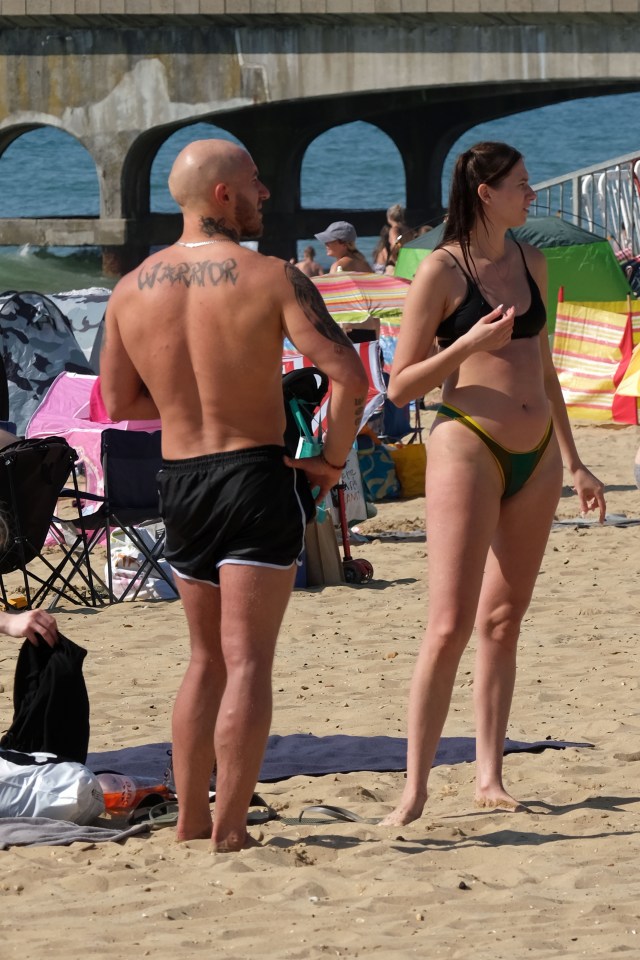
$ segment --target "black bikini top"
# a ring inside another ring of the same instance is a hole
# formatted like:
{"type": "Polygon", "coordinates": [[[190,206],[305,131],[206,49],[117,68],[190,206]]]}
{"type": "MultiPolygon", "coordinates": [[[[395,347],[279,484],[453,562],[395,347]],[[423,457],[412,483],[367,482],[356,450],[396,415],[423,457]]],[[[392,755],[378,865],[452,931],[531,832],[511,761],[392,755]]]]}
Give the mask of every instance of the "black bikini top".
{"type": "MultiPolygon", "coordinates": [[[[450,251],[440,248],[452,258],[467,280],[467,294],[463,302],[447,317],[438,326],[436,334],[440,348],[446,348],[467,332],[481,317],[485,316],[494,309],[484,298],[477,283],[450,251]]],[[[524,254],[520,245],[515,241],[521,254],[531,295],[531,301],[528,309],[522,314],[515,317],[512,335],[512,339],[531,338],[540,333],[546,322],[546,310],[538,286],[528,270],[524,254]]]]}

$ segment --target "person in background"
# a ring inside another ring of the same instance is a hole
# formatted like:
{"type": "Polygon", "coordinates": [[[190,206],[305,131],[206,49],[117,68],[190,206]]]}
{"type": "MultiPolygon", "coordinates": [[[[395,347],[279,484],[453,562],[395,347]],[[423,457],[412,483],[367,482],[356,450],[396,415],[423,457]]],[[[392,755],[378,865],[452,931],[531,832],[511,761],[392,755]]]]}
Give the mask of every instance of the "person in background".
{"type": "Polygon", "coordinates": [[[405,209],[399,204],[395,204],[387,210],[387,224],[389,228],[389,251],[384,271],[386,274],[393,275],[401,247],[414,238],[416,231],[407,225],[405,209]]]}
{"type": "Polygon", "coordinates": [[[25,638],[32,644],[38,646],[38,634],[49,646],[53,647],[57,641],[58,635],[56,620],[52,615],[43,610],[37,609],[16,613],[0,612],[0,633],[15,638],[25,638]]]}
{"type": "Polygon", "coordinates": [[[389,234],[390,228],[387,223],[381,229],[378,241],[372,255],[374,272],[380,274],[384,273],[388,262],[391,248],[389,241],[389,234]]]}
{"type": "Polygon", "coordinates": [[[324,272],[321,266],[315,259],[315,249],[311,246],[306,246],[303,251],[303,259],[295,264],[298,269],[308,277],[313,277],[322,276],[324,272]]]}
{"type": "Polygon", "coordinates": [[[272,714],[272,669],[277,637],[294,582],[297,562],[302,552],[306,522],[314,515],[314,507],[339,480],[362,417],[369,382],[357,353],[328,312],[316,285],[292,264],[241,246],[240,241],[263,235],[263,204],[270,196],[249,153],[234,143],[214,139],[191,142],[175,159],[168,186],[183,215],[183,234],[175,244],[155,253],[118,283],[109,301],[100,366],[102,395],[110,418],[161,419],[163,462],[157,478],[166,533],[165,557],[174,571],[189,629],[192,654],[173,711],[173,764],[179,807],[177,838],[185,840],[210,837],[217,852],[237,851],[250,842],[246,827],[248,808],[263,760],[272,714]],[[287,457],[283,443],[286,422],[282,386],[282,351],[285,336],[331,379],[332,392],[322,453],[297,462],[287,457]],[[214,764],[216,771],[215,818],[210,814],[209,791],[214,764]]]}
{"type": "MultiPolygon", "coordinates": [[[[15,638],[24,638],[37,647],[39,634],[49,646],[54,646],[57,640],[58,634],[56,620],[52,615],[40,608],[19,613],[0,611],[0,633],[15,638]]],[[[0,448],[3,448],[16,441],[16,436],[10,432],[0,429],[0,448]]],[[[5,517],[0,513],[0,546],[4,545],[8,539],[9,533],[5,517]]]]}
{"type": "Polygon", "coordinates": [[[392,250],[394,246],[401,237],[405,237],[405,243],[409,237],[408,235],[413,236],[413,232],[406,222],[406,215],[405,208],[399,204],[395,204],[388,208],[386,215],[389,232],[388,236],[389,244],[392,250]]]}
{"type": "Polygon", "coordinates": [[[325,244],[327,255],[335,259],[330,268],[330,273],[343,272],[373,272],[373,269],[364,256],[356,247],[357,234],[353,225],[345,221],[337,221],[329,225],[325,231],[315,234],[316,238],[325,244]]]}
{"type": "Polygon", "coordinates": [[[449,707],[458,666],[475,624],[477,640],[474,698],[476,721],[476,801],[479,806],[522,809],[503,784],[503,751],[515,680],[517,645],[521,622],[529,605],[562,487],[562,459],[570,473],[583,512],[594,510],[605,518],[604,487],[579,459],[549,347],[544,296],[547,289],[546,260],[538,249],[514,241],[507,231],[524,223],[534,196],[522,155],[507,144],[490,142],[477,144],[459,156],[453,172],[447,226],[440,246],[421,262],[408,293],[388,391],[391,401],[401,406],[443,384],[443,397],[430,434],[425,493],[428,540],[428,623],[412,678],[409,700],[407,780],[399,806],[382,821],[387,825],[406,824],[420,817],[427,798],[427,782],[449,707]],[[429,353],[435,337],[440,351],[429,353]]]}

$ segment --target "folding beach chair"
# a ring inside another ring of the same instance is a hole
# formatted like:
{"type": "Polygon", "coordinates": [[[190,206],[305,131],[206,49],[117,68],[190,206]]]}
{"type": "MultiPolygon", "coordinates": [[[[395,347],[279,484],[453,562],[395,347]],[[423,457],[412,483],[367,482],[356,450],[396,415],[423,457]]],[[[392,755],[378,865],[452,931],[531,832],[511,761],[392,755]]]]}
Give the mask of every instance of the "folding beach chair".
{"type": "Polygon", "coordinates": [[[89,552],[106,537],[106,583],[102,582],[111,603],[136,598],[151,576],[160,579],[166,586],[169,595],[178,599],[178,593],[171,577],[160,562],[164,545],[164,526],[152,534],[152,525],[161,524],[156,476],[161,464],[161,432],[130,431],[106,428],[101,434],[101,459],[104,483],[104,495],[85,493],[81,495],[85,504],[97,504],[97,509],[92,513],[85,512],[83,521],[88,532],[88,544],[89,552]],[[132,574],[123,593],[114,591],[112,531],[121,529],[142,557],[139,567],[132,574]]]}
{"type": "Polygon", "coordinates": [[[316,367],[301,367],[284,374],[282,378],[283,395],[285,402],[286,424],[284,444],[291,455],[295,456],[300,438],[310,441],[317,435],[318,430],[313,428],[316,412],[328,390],[329,382],[328,377],[316,367]]]}
{"type": "MultiPolygon", "coordinates": [[[[382,440],[389,442],[405,441],[409,435],[409,443],[422,442],[422,429],[420,414],[420,404],[417,399],[414,404],[415,410],[415,424],[411,419],[411,403],[399,407],[385,396],[383,408],[381,430],[379,435],[382,440]]],[[[389,375],[385,372],[383,377],[386,386],[389,381],[389,375]]]]}
{"type": "Polygon", "coordinates": [[[83,520],[78,505],[80,496],[75,469],[77,454],[62,437],[50,437],[45,439],[18,440],[0,451],[0,507],[6,527],[6,536],[0,546],[0,594],[6,607],[8,598],[4,580],[6,575],[19,571],[22,575],[27,608],[41,605],[50,594],[54,594],[50,609],[62,599],[81,605],[94,605],[98,602],[89,561],[83,520]],[[74,533],[69,543],[64,536],[63,523],[55,514],[59,498],[68,498],[75,506],[74,533]],[[43,551],[50,533],[58,545],[63,557],[55,564],[43,551]],[[72,481],[72,489],[65,488],[70,476],[72,481]]]}
{"type": "MultiPolygon", "coordinates": [[[[316,367],[302,367],[284,374],[282,380],[287,422],[285,433],[285,446],[296,456],[309,456],[316,452],[315,441],[321,441],[321,427],[316,425],[317,412],[327,392],[329,384],[328,377],[316,367]],[[303,441],[302,452],[296,449],[301,439],[303,441]]],[[[332,491],[332,498],[335,491],[335,501],[342,533],[344,557],[342,561],[342,571],[347,582],[363,582],[372,578],[373,569],[369,562],[361,558],[356,560],[351,557],[344,493],[345,485],[341,480],[332,491]]],[[[318,512],[318,520],[321,521],[321,516],[318,512]]]]}

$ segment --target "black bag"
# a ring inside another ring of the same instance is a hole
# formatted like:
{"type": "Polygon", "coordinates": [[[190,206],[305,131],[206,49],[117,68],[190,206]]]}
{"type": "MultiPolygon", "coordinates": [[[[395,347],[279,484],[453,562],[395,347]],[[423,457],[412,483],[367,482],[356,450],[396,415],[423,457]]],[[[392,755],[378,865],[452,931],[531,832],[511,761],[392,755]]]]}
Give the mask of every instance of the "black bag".
{"type": "Polygon", "coordinates": [[[85,764],[87,756],[90,730],[89,719],[89,701],[82,670],[86,650],[59,633],[58,642],[51,648],[43,639],[35,646],[25,639],[19,653],[14,684],[14,717],[10,729],[0,738],[0,747],[27,753],[44,752],[53,754],[60,758],[85,764]]]}

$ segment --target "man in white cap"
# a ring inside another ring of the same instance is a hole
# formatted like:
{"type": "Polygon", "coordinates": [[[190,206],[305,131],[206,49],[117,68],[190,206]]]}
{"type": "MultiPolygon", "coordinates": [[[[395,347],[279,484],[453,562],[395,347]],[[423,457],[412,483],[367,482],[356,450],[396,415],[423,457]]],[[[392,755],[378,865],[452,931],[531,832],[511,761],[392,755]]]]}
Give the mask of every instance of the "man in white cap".
{"type": "Polygon", "coordinates": [[[373,268],[368,262],[364,256],[356,247],[357,234],[353,225],[345,221],[337,221],[330,224],[325,231],[315,234],[316,238],[325,244],[327,255],[336,259],[330,268],[330,273],[345,272],[373,272],[373,268]]]}

